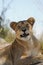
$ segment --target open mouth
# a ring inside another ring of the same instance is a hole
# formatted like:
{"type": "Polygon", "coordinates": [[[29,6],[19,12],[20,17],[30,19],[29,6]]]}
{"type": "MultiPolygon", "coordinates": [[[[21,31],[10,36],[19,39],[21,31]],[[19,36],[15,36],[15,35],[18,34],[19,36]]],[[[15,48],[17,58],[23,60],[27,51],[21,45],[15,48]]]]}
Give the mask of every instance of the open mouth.
{"type": "Polygon", "coordinates": [[[27,37],[29,34],[30,33],[25,34],[27,33],[23,33],[23,34],[19,36],[23,37],[27,37]]]}

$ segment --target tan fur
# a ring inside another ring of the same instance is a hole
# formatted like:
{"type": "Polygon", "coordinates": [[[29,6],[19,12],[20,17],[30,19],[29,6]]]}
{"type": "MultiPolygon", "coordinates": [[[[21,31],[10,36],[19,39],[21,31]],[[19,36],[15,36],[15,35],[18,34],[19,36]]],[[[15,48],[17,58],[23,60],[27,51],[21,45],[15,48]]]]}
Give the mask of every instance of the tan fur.
{"type": "MultiPolygon", "coordinates": [[[[41,53],[40,49],[41,47],[39,42],[33,34],[32,32],[32,28],[35,21],[36,20],[32,17],[28,19],[23,21],[19,21],[18,23],[14,22],[13,22],[9,25],[11,26],[14,31],[15,29],[16,34],[16,38],[14,42],[13,41],[12,45],[6,47],[0,50],[0,65],[29,65],[36,62],[40,61],[41,53]],[[23,31],[26,27],[26,32],[24,33],[23,31]],[[27,36],[23,35],[26,34],[25,33],[29,35],[27,36]],[[24,29],[23,30],[23,28],[24,28],[24,29]],[[20,37],[20,35],[21,35],[21,36],[20,37]],[[23,36],[25,37],[22,37],[23,36]]],[[[37,65],[38,65],[38,64],[37,63],[37,65]]],[[[41,64],[40,63],[40,65],[41,65],[41,64]]]]}

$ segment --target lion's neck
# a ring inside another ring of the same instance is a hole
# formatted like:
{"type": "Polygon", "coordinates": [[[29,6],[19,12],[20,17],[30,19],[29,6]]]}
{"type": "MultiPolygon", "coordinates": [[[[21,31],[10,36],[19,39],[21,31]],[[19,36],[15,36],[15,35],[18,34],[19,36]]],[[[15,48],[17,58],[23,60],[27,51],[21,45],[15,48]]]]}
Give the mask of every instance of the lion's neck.
{"type": "Polygon", "coordinates": [[[22,40],[17,38],[16,41],[22,46],[26,49],[30,49],[28,48],[33,46],[33,42],[31,37],[28,41],[26,41],[22,40]]]}

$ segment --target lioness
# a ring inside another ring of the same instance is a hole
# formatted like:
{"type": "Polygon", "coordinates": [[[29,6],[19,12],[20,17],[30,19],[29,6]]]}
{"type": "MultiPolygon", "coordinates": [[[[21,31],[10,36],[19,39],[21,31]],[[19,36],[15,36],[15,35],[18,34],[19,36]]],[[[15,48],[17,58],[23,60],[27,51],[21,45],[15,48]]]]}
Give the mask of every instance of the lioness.
{"type": "MultiPolygon", "coordinates": [[[[40,44],[34,35],[33,36],[32,29],[35,22],[35,19],[32,17],[30,17],[30,18],[26,20],[21,21],[17,22],[19,23],[13,22],[12,21],[10,25],[13,30],[15,30],[16,34],[16,38],[14,42],[13,41],[12,45],[6,47],[0,50],[1,54],[0,52],[0,65],[34,65],[38,64],[41,62],[36,62],[37,61],[39,61],[35,59],[38,57],[39,57],[40,53],[41,55],[40,48],[41,48],[40,44]],[[36,60],[34,63],[34,61],[32,60],[36,60]],[[32,63],[33,61],[33,64],[32,63]]],[[[42,64],[40,64],[40,65],[41,65],[42,64]]]]}

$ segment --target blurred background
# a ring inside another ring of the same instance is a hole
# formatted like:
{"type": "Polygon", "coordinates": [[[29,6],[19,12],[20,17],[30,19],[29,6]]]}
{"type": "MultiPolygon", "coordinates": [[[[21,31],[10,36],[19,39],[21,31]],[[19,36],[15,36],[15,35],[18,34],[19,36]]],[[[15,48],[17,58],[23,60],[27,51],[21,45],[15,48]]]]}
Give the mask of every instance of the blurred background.
{"type": "MultiPolygon", "coordinates": [[[[17,22],[21,20],[24,20],[29,18],[30,17],[34,17],[35,19],[35,23],[33,27],[33,32],[37,39],[41,42],[41,43],[43,47],[43,0],[0,0],[0,40],[1,40],[5,39],[3,40],[9,43],[12,43],[14,41],[15,37],[15,33],[10,27],[10,22],[14,21],[17,22]]],[[[4,42],[0,42],[1,44],[4,42]]]]}

